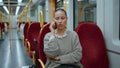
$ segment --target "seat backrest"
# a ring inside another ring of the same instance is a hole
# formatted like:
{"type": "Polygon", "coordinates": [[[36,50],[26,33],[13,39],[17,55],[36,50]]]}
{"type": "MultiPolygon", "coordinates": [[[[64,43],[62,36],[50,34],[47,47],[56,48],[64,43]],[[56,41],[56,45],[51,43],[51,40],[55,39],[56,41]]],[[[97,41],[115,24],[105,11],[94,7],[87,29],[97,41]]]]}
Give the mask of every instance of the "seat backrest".
{"type": "Polygon", "coordinates": [[[5,23],[3,22],[2,21],[1,26],[2,32],[6,31],[5,30],[5,23]]]}
{"type": "Polygon", "coordinates": [[[3,29],[5,27],[4,22],[0,22],[1,29],[3,29]]]}
{"type": "Polygon", "coordinates": [[[38,36],[41,28],[40,27],[40,23],[31,23],[28,29],[27,36],[28,36],[28,40],[30,44],[30,51],[33,51],[34,49],[34,39],[37,39],[38,36]]]}
{"type": "Polygon", "coordinates": [[[0,21],[0,29],[2,25],[0,21]]]}
{"type": "Polygon", "coordinates": [[[18,27],[19,29],[22,23],[20,22],[18,22],[18,27]]]}
{"type": "Polygon", "coordinates": [[[25,40],[27,38],[27,34],[29,25],[29,23],[26,23],[24,27],[23,33],[24,35],[25,40]]]}
{"type": "Polygon", "coordinates": [[[109,64],[108,57],[106,49],[105,43],[102,32],[101,31],[99,27],[94,23],[88,22],[90,23],[86,22],[88,23],[81,23],[77,26],[75,30],[78,34],[81,45],[83,50],[82,51],[82,56],[81,63],[82,63],[84,68],[109,68],[109,64]]]}
{"type": "Polygon", "coordinates": [[[37,49],[38,47],[37,51],[38,49],[38,54],[39,58],[44,62],[45,65],[46,59],[43,49],[44,49],[44,38],[47,33],[50,32],[49,25],[50,27],[50,23],[48,23],[44,25],[43,28],[42,27],[37,40],[38,42],[37,49]]]}

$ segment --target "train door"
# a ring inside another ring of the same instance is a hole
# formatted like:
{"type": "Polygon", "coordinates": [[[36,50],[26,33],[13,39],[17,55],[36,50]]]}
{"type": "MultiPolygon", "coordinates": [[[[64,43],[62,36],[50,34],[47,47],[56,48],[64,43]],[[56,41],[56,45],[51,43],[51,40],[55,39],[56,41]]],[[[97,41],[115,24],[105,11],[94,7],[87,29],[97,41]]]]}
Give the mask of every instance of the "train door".
{"type": "Polygon", "coordinates": [[[12,15],[10,15],[10,16],[10,28],[16,28],[16,21],[17,23],[16,19],[17,21],[16,16],[12,15]]]}

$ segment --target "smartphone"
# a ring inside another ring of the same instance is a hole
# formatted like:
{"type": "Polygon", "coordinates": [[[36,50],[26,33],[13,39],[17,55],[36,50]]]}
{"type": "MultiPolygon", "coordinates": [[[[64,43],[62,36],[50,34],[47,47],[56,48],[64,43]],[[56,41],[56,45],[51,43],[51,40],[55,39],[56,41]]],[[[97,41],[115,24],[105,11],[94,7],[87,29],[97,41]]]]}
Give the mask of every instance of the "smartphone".
{"type": "Polygon", "coordinates": [[[52,27],[54,28],[52,29],[57,29],[57,23],[55,22],[52,27]]]}

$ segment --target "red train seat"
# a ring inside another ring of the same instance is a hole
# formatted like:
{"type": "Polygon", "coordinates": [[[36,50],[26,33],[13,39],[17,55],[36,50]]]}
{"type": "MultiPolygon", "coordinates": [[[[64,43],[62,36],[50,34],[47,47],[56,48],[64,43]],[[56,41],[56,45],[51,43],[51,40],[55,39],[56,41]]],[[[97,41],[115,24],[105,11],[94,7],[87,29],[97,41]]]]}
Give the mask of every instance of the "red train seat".
{"type": "Polygon", "coordinates": [[[34,48],[34,39],[37,39],[38,36],[41,28],[40,27],[40,23],[31,23],[28,29],[27,35],[28,37],[27,36],[28,42],[31,44],[28,45],[29,47],[28,46],[29,50],[29,54],[31,58],[32,56],[32,51],[36,50],[34,48]]]}
{"type": "Polygon", "coordinates": [[[89,22],[85,23],[84,21],[84,23],[80,23],[76,28],[75,30],[78,34],[81,45],[83,50],[82,51],[83,57],[82,55],[81,63],[82,63],[84,68],[109,68],[109,62],[107,53],[106,48],[106,47],[103,35],[100,29],[96,24],[89,22]]]}
{"type": "Polygon", "coordinates": [[[25,47],[27,44],[26,45],[27,41],[27,35],[29,24],[30,23],[26,23],[23,30],[24,40],[23,39],[24,43],[25,47]]]}
{"type": "MultiPolygon", "coordinates": [[[[49,25],[50,27],[50,23],[46,23],[48,24],[45,24],[41,30],[37,40],[38,42],[37,49],[38,47],[37,51],[38,49],[38,57],[45,65],[46,61],[46,57],[43,50],[44,48],[44,38],[47,33],[50,32],[49,25]]],[[[40,65],[39,68],[42,68],[41,64],[38,65],[40,65]]]]}

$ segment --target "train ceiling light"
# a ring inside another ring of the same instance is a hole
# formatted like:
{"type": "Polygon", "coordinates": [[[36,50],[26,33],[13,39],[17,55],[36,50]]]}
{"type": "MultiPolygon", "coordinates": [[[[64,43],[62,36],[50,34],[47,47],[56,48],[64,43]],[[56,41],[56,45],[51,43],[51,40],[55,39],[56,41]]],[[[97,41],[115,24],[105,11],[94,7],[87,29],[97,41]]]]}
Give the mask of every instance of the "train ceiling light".
{"type": "MultiPolygon", "coordinates": [[[[16,11],[15,15],[16,14],[17,15],[19,11],[20,7],[21,6],[17,6],[16,11]]],[[[23,0],[18,0],[18,3],[21,3],[22,1],[23,0]]]]}

